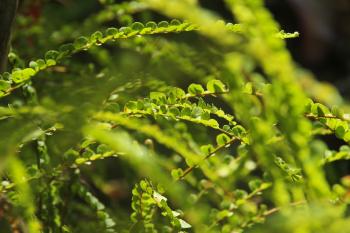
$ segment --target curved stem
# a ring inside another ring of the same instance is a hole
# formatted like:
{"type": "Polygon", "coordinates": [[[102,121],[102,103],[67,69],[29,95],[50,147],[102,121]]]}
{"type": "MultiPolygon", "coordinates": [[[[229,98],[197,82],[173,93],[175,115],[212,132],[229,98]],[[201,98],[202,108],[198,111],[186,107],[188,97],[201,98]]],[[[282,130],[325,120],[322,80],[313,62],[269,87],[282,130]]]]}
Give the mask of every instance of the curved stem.
{"type": "Polygon", "coordinates": [[[187,175],[191,172],[197,167],[199,166],[201,162],[205,161],[206,160],[213,155],[222,149],[232,144],[236,141],[240,141],[240,139],[236,137],[233,137],[231,140],[224,144],[218,147],[213,151],[204,157],[200,162],[200,163],[196,164],[187,168],[184,172],[180,177],[179,179],[184,179],[186,175],[187,175]]]}

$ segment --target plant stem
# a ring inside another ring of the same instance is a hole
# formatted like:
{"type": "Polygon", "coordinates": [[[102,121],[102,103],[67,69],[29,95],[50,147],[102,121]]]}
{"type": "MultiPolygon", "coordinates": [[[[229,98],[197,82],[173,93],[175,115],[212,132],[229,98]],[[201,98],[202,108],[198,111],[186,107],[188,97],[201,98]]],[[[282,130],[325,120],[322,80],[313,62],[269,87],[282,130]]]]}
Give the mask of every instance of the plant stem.
{"type": "Polygon", "coordinates": [[[4,72],[6,70],[7,64],[7,57],[9,49],[9,43],[11,34],[11,30],[15,17],[15,16],[17,9],[18,4],[18,0],[1,0],[0,3],[0,73],[4,72]]]}

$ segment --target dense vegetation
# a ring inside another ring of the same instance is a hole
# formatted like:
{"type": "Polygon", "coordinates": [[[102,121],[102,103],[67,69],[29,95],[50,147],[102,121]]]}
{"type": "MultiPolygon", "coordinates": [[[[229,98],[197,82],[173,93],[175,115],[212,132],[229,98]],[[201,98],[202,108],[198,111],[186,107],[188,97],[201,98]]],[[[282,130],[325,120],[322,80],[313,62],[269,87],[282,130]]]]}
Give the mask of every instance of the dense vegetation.
{"type": "Polygon", "coordinates": [[[350,156],[350,115],[345,113],[350,107],[332,86],[316,81],[312,75],[294,63],[285,45],[285,40],[297,40],[298,32],[287,33],[281,30],[261,0],[225,0],[226,8],[232,15],[231,20],[223,20],[215,12],[203,7],[195,0],[145,0],[116,3],[112,0],[82,1],[22,1],[16,17],[6,71],[0,75],[0,232],[67,232],[220,232],[231,233],[246,232],[349,233],[350,176],[342,176],[336,171],[350,156]],[[335,150],[327,145],[327,138],[337,138],[342,144],[335,150]]]}

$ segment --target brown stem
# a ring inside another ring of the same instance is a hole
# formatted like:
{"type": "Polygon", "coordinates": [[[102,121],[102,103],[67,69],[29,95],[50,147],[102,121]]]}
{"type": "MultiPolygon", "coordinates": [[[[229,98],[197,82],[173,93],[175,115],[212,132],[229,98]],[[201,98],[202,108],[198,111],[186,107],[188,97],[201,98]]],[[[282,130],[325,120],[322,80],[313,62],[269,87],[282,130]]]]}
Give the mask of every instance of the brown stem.
{"type": "MultiPolygon", "coordinates": [[[[205,161],[207,159],[216,153],[220,150],[228,146],[229,145],[233,144],[236,140],[240,140],[239,138],[233,137],[232,139],[223,145],[218,147],[213,151],[203,158],[201,162],[205,161]]],[[[192,172],[193,169],[199,166],[199,164],[195,164],[195,165],[188,167],[180,177],[180,179],[184,179],[185,176],[191,172],[192,172]]]]}
{"type": "Polygon", "coordinates": [[[7,57],[9,49],[9,43],[11,34],[11,30],[15,17],[15,16],[17,9],[18,4],[18,0],[0,0],[0,73],[6,71],[7,63],[7,57]]]}
{"type": "MultiPolygon", "coordinates": [[[[277,207],[273,208],[264,212],[263,216],[265,216],[265,217],[270,215],[281,210],[281,208],[280,207],[277,207]]],[[[300,200],[302,201],[293,202],[288,205],[292,207],[294,206],[297,206],[302,205],[308,203],[304,200],[300,200]]]]}
{"type": "Polygon", "coordinates": [[[342,118],[332,115],[317,116],[309,113],[308,113],[304,115],[305,117],[310,119],[313,120],[318,120],[324,118],[332,119],[336,119],[343,120],[342,118]]]}

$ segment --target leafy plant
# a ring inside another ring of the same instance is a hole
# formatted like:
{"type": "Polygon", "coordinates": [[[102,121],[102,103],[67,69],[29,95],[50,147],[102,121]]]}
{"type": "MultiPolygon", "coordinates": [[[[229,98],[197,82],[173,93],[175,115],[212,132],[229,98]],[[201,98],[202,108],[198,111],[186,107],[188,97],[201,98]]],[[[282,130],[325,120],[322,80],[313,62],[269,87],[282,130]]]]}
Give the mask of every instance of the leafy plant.
{"type": "Polygon", "coordinates": [[[334,161],[344,162],[350,158],[350,138],[348,104],[335,89],[318,82],[294,63],[285,45],[285,40],[298,37],[298,32],[287,33],[282,30],[260,0],[226,0],[225,4],[235,18],[230,22],[224,22],[217,14],[204,8],[195,0],[148,0],[115,2],[114,1],[78,1],[69,8],[46,3],[41,6],[24,3],[18,15],[8,59],[8,69],[0,75],[0,171],[1,175],[0,196],[0,232],[273,232],[348,232],[349,219],[350,187],[349,176],[343,176],[329,168],[335,168],[334,161]],[[67,14],[67,19],[38,20],[22,13],[33,7],[40,12],[42,19],[67,14]],[[343,143],[338,151],[328,147],[325,135],[338,139],[343,143]],[[330,94],[326,97],[315,89],[328,90],[330,94]],[[38,51],[48,51],[37,60],[38,51]],[[79,14],[83,14],[85,19],[82,23],[79,14]]]}

